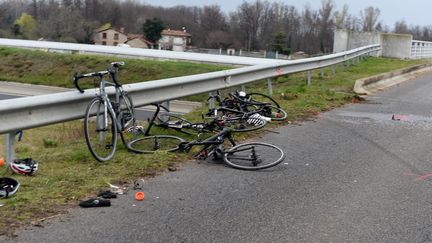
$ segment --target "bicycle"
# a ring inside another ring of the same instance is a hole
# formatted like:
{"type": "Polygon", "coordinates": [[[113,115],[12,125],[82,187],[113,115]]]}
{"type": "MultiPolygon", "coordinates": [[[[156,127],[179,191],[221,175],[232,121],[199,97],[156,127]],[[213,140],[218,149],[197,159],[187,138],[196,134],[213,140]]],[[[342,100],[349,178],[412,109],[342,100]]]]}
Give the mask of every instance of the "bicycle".
{"type": "MultiPolygon", "coordinates": [[[[131,97],[123,89],[118,78],[119,68],[124,65],[124,62],[113,62],[107,70],[79,75],[74,74],[73,79],[74,85],[80,93],[84,93],[84,91],[79,85],[78,80],[85,78],[92,78],[98,83],[99,87],[96,92],[96,96],[89,104],[86,109],[84,120],[84,128],[86,143],[91,153],[95,159],[101,162],[110,160],[114,155],[116,150],[118,134],[119,132],[122,141],[125,146],[130,149],[128,145],[132,141],[139,135],[143,135],[147,134],[142,127],[137,126],[137,122],[134,108],[131,97]],[[114,100],[111,100],[105,89],[107,85],[115,87],[115,93],[114,100]],[[103,77],[109,75],[112,82],[108,81],[103,77]]],[[[184,141],[183,139],[177,137],[173,137],[177,143],[184,141]]]]}
{"type": "MultiPolygon", "coordinates": [[[[228,165],[234,168],[246,170],[256,170],[265,169],[276,165],[283,161],[285,157],[284,152],[278,147],[271,144],[258,142],[246,143],[236,145],[232,137],[232,130],[228,128],[224,128],[223,130],[212,136],[204,140],[194,140],[189,142],[185,141],[180,143],[178,149],[173,151],[189,152],[193,146],[204,146],[194,157],[198,159],[206,159],[212,156],[214,160],[222,159],[228,165]],[[233,147],[226,149],[224,148],[225,138],[229,141],[233,147]]],[[[145,137],[136,140],[132,143],[141,143],[142,153],[152,153],[158,150],[158,144],[161,140],[148,139],[145,137]]]]}
{"type": "Polygon", "coordinates": [[[232,112],[232,110],[238,110],[237,114],[242,112],[252,114],[256,113],[260,115],[269,120],[281,121],[287,119],[287,114],[273,98],[264,94],[258,93],[253,93],[247,94],[243,91],[237,91],[229,93],[228,97],[222,99],[219,90],[215,95],[211,95],[209,99],[214,99],[218,102],[219,108],[225,109],[229,112],[232,112]]]}
{"type": "MultiPolygon", "coordinates": [[[[243,114],[242,112],[243,116],[230,116],[226,115],[218,116],[218,112],[216,111],[214,116],[203,116],[203,120],[206,119],[210,121],[198,122],[192,122],[176,114],[170,112],[165,108],[163,112],[156,114],[157,119],[155,125],[159,127],[173,129],[180,132],[190,135],[196,135],[205,132],[221,131],[224,128],[230,128],[234,132],[244,132],[251,131],[259,129],[263,127],[267,124],[266,120],[260,116],[253,116],[250,114],[243,114]]],[[[239,111],[234,110],[235,113],[239,111]]]]}

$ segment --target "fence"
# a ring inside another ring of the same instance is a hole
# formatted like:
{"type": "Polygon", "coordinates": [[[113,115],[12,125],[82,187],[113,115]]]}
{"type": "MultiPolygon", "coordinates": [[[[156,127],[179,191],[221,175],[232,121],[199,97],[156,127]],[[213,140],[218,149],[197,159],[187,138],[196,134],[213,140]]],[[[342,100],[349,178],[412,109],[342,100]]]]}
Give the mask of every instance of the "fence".
{"type": "MultiPolygon", "coordinates": [[[[135,105],[139,106],[166,101],[191,95],[242,85],[256,81],[267,79],[271,88],[271,78],[298,72],[309,71],[308,82],[310,84],[311,70],[332,66],[334,74],[336,64],[354,60],[358,61],[361,57],[375,53],[382,48],[378,45],[372,45],[340,53],[325,56],[292,61],[283,61],[257,65],[222,71],[146,82],[124,85],[124,89],[131,95],[135,105]]],[[[83,118],[86,106],[95,95],[95,90],[88,90],[83,94],[74,91],[61,93],[20,98],[0,101],[0,134],[6,134],[6,159],[9,163],[14,157],[16,131],[48,125],[83,118]]],[[[115,90],[111,87],[106,89],[108,94],[113,94],[115,90]]],[[[124,55],[128,53],[119,53],[124,55]]]]}
{"type": "Polygon", "coordinates": [[[432,42],[420,41],[414,40],[412,41],[411,54],[411,59],[417,59],[432,58],[432,42]]]}
{"type": "Polygon", "coordinates": [[[245,57],[262,58],[278,59],[285,60],[290,60],[290,58],[288,55],[280,54],[276,51],[277,52],[271,51],[246,51],[239,49],[240,50],[230,49],[217,49],[199,48],[195,48],[187,51],[187,52],[196,53],[200,53],[216,55],[220,55],[239,56],[245,57]]]}

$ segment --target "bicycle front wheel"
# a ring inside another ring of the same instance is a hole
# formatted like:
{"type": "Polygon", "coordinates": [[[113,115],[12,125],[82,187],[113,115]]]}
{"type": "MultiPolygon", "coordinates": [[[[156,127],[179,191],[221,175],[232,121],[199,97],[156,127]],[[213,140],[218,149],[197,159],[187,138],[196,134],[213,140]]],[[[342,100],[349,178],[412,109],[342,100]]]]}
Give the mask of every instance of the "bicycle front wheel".
{"type": "Polygon", "coordinates": [[[103,162],[111,159],[115,152],[117,140],[117,128],[113,118],[115,117],[112,113],[107,107],[102,99],[96,98],[91,101],[87,108],[85,117],[84,122],[84,126],[85,136],[86,142],[91,153],[97,161],[103,162]]]}
{"type": "Polygon", "coordinates": [[[265,143],[257,142],[247,143],[238,145],[233,147],[227,151],[225,151],[223,159],[225,163],[234,168],[246,170],[256,170],[265,169],[276,165],[283,161],[285,157],[284,152],[278,147],[274,145],[265,143]]]}
{"type": "Polygon", "coordinates": [[[136,139],[127,144],[128,149],[134,152],[139,153],[145,153],[166,152],[171,152],[179,149],[179,145],[181,142],[185,142],[185,140],[179,137],[167,135],[156,135],[152,136],[148,136],[136,139]]]}

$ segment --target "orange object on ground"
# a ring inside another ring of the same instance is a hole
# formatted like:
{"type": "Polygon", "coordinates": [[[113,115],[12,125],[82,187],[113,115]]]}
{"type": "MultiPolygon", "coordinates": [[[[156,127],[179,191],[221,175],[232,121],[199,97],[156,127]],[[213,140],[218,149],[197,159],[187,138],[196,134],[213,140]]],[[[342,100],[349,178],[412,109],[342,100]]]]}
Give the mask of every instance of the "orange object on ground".
{"type": "Polygon", "coordinates": [[[5,165],[5,161],[4,158],[0,158],[0,166],[4,166],[5,165]]]}
{"type": "Polygon", "coordinates": [[[144,197],[144,192],[140,191],[139,191],[135,193],[135,199],[138,201],[143,201],[145,196],[144,197]]]}

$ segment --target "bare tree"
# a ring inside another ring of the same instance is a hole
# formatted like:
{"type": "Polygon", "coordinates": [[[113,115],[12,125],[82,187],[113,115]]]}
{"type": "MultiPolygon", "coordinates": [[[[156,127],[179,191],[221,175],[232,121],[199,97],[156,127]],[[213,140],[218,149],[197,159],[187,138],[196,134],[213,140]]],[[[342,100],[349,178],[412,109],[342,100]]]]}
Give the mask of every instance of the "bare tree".
{"type": "Polygon", "coordinates": [[[240,28],[245,32],[246,39],[244,39],[246,48],[249,51],[258,48],[257,38],[260,27],[260,19],[262,18],[263,10],[263,3],[259,0],[257,0],[253,3],[243,2],[238,8],[237,13],[240,28]]]}
{"type": "Polygon", "coordinates": [[[208,43],[209,35],[211,33],[216,33],[216,36],[219,37],[228,30],[228,26],[226,20],[226,16],[222,12],[218,5],[212,5],[210,6],[204,6],[199,18],[200,20],[200,24],[199,33],[196,33],[197,37],[197,43],[202,43],[200,44],[208,43]]]}
{"type": "Polygon", "coordinates": [[[394,32],[397,33],[401,33],[405,34],[409,33],[409,31],[408,26],[404,20],[400,20],[402,21],[397,21],[394,26],[394,32]]]}
{"type": "Polygon", "coordinates": [[[319,11],[319,25],[320,31],[319,35],[320,41],[320,51],[324,53],[329,52],[330,52],[333,44],[333,34],[332,34],[334,29],[333,14],[334,4],[333,0],[322,0],[322,5],[320,10],[319,11]]]}
{"type": "Polygon", "coordinates": [[[363,31],[367,31],[370,32],[375,31],[377,26],[380,22],[379,20],[380,14],[380,10],[371,6],[369,6],[360,12],[362,27],[363,31]]]}

